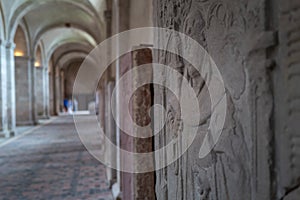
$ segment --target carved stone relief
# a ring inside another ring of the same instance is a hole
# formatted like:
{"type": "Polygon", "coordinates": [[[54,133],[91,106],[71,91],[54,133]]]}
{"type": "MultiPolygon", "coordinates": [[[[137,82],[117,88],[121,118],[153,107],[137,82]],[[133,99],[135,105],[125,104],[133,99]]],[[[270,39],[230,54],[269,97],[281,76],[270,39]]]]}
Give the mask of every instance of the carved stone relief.
{"type": "MultiPolygon", "coordinates": [[[[208,126],[211,114],[209,93],[205,82],[210,77],[203,77],[194,69],[202,66],[193,66],[176,56],[169,53],[159,53],[155,56],[156,62],[168,65],[174,68],[184,75],[198,96],[201,113],[199,131],[194,142],[187,152],[178,160],[165,169],[156,172],[157,178],[156,192],[159,199],[271,199],[272,185],[271,169],[272,165],[271,128],[270,120],[272,116],[273,104],[269,66],[271,62],[266,53],[267,49],[276,44],[274,31],[266,29],[266,22],[264,6],[266,2],[262,0],[246,1],[224,0],[193,0],[187,1],[179,0],[171,1],[155,1],[155,6],[159,11],[156,19],[156,25],[180,31],[191,37],[202,45],[214,59],[222,75],[225,85],[228,105],[225,126],[218,142],[209,155],[203,159],[199,159],[199,150],[203,140],[203,136],[208,133],[208,126]]],[[[160,104],[165,105],[167,112],[167,124],[163,131],[167,137],[180,137],[180,122],[180,110],[173,95],[166,91],[155,93],[155,98],[160,104]]],[[[161,148],[169,139],[159,135],[156,141],[156,148],[161,148]]],[[[186,51],[190,47],[181,45],[181,41],[177,41],[178,51],[186,51]]],[[[157,160],[164,161],[164,155],[160,155],[157,160]]],[[[155,41],[161,40],[158,34],[155,41]]]]}
{"type": "Polygon", "coordinates": [[[278,170],[279,174],[277,186],[277,193],[279,198],[286,199],[299,199],[300,177],[300,135],[299,131],[300,109],[300,94],[299,90],[300,74],[300,61],[299,57],[300,47],[300,2],[296,0],[290,0],[283,3],[279,10],[279,56],[277,60],[279,67],[275,72],[274,79],[275,107],[275,134],[277,154],[276,166],[278,170]]]}

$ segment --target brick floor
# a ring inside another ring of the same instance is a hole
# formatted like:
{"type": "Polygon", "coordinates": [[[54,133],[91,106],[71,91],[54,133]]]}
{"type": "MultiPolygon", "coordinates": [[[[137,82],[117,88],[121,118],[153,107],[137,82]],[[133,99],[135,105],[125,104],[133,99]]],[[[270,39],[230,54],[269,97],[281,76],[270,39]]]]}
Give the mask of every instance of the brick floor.
{"type": "Polygon", "coordinates": [[[17,139],[6,145],[0,147],[0,200],[48,200],[52,199],[57,200],[61,199],[80,200],[84,199],[97,200],[108,200],[112,199],[105,176],[105,167],[87,152],[81,143],[75,130],[72,117],[68,116],[62,116],[57,118],[50,123],[45,125],[29,134],[17,139]]]}

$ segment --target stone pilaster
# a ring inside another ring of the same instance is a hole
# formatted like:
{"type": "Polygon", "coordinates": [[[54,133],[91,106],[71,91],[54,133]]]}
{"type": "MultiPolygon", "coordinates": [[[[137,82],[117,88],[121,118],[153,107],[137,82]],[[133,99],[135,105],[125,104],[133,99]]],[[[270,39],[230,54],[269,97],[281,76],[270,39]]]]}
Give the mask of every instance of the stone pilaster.
{"type": "Polygon", "coordinates": [[[54,91],[55,97],[54,101],[55,103],[55,111],[57,115],[60,113],[60,104],[61,94],[60,89],[61,91],[60,83],[61,83],[60,79],[61,79],[60,75],[60,71],[59,67],[56,66],[54,72],[54,80],[55,84],[54,91]]]}
{"type": "MultiPolygon", "coordinates": [[[[115,144],[116,142],[115,127],[116,127],[114,119],[112,113],[112,107],[111,103],[113,90],[115,86],[114,82],[110,82],[106,85],[105,96],[105,132],[106,136],[110,139],[111,142],[115,144]]],[[[116,182],[117,177],[116,170],[114,169],[108,168],[107,171],[107,178],[111,186],[116,182]]],[[[111,157],[107,158],[108,159],[109,159],[111,163],[116,163],[116,158],[115,156],[110,156],[111,155],[112,155],[112,150],[110,149],[106,149],[108,155],[111,157]]]]}
{"type": "Polygon", "coordinates": [[[44,67],[42,66],[40,67],[35,67],[35,79],[36,81],[35,86],[36,98],[37,114],[37,118],[39,119],[43,119],[45,115],[45,110],[44,105],[45,107],[44,99],[45,99],[44,78],[44,67]]]}
{"type": "Polygon", "coordinates": [[[60,107],[60,111],[62,111],[62,107],[65,96],[65,75],[64,71],[60,70],[59,72],[60,80],[60,97],[59,102],[61,106],[60,107]]]}
{"type": "Polygon", "coordinates": [[[49,76],[51,77],[48,77],[52,80],[50,81],[51,85],[51,92],[50,92],[52,96],[51,97],[51,113],[50,111],[51,115],[57,116],[56,115],[58,114],[57,111],[56,93],[56,70],[55,66],[51,66],[52,68],[51,67],[51,72],[49,76]]]}
{"type": "Polygon", "coordinates": [[[44,106],[45,114],[45,118],[49,119],[50,117],[50,95],[49,78],[49,74],[48,67],[45,67],[44,70],[43,74],[44,78],[44,106]]]}
{"type": "MultiPolygon", "coordinates": [[[[136,128],[132,128],[135,133],[134,135],[152,135],[152,131],[151,124],[151,118],[146,114],[150,109],[152,105],[152,97],[150,85],[145,85],[136,90],[133,97],[132,110],[133,121],[144,129],[140,132],[136,128]]],[[[133,199],[137,200],[140,199],[144,199],[155,200],[155,187],[154,172],[149,172],[147,173],[133,174],[133,184],[134,190],[133,195],[133,199]]],[[[138,67],[143,65],[152,63],[152,53],[151,49],[141,49],[133,52],[133,66],[138,67]]],[[[139,137],[133,139],[134,152],[141,153],[147,153],[153,151],[153,141],[152,137],[146,138],[137,138],[139,137]]],[[[137,88],[135,87],[145,80],[148,80],[145,82],[151,83],[152,79],[152,69],[150,66],[145,70],[138,70],[133,76],[133,88],[137,88]]],[[[145,165],[149,166],[153,166],[154,170],[154,164],[153,160],[150,160],[145,163],[139,163],[135,167],[137,171],[145,165]]]]}
{"type": "Polygon", "coordinates": [[[52,65],[50,65],[49,68],[50,69],[48,74],[48,78],[49,82],[48,80],[49,88],[48,86],[49,96],[49,116],[53,116],[55,115],[55,111],[53,110],[55,110],[54,95],[54,82],[55,84],[54,77],[54,70],[52,65]]]}
{"type": "Polygon", "coordinates": [[[7,80],[7,76],[6,57],[6,50],[4,41],[0,40],[0,71],[1,69],[0,78],[0,90],[1,88],[0,97],[0,131],[1,137],[4,137],[9,135],[8,131],[7,112],[7,86],[6,88],[7,80]]]}
{"type": "Polygon", "coordinates": [[[35,65],[35,59],[33,58],[31,58],[30,63],[31,63],[30,65],[29,80],[31,80],[30,82],[31,98],[31,116],[34,123],[35,124],[37,124],[37,116],[36,109],[37,111],[36,104],[36,92],[35,94],[36,88],[35,89],[36,82],[36,78],[35,73],[36,75],[36,69],[34,65],[35,65]]]}
{"type": "Polygon", "coordinates": [[[36,82],[37,80],[36,86],[37,98],[38,96],[37,103],[37,108],[38,118],[41,119],[48,119],[49,117],[49,82],[48,71],[47,67],[37,67],[36,70],[36,82]]]}
{"type": "Polygon", "coordinates": [[[16,108],[15,79],[15,67],[14,54],[15,44],[12,42],[7,42],[5,48],[6,46],[6,58],[7,76],[7,80],[6,84],[7,90],[7,109],[6,111],[8,127],[8,134],[10,134],[5,136],[13,136],[15,132],[16,124],[16,108]]]}
{"type": "Polygon", "coordinates": [[[32,112],[32,100],[33,96],[31,84],[32,80],[31,60],[30,57],[29,57],[23,56],[25,57],[15,57],[15,66],[16,88],[16,123],[21,126],[24,125],[31,125],[35,124],[34,118],[32,112]]]}

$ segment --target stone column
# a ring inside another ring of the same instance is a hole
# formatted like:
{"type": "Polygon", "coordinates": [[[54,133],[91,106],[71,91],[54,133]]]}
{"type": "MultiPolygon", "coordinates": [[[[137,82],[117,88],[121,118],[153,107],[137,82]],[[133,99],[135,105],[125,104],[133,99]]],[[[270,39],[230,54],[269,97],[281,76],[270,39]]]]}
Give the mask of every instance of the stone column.
{"type": "MultiPolygon", "coordinates": [[[[107,83],[105,93],[105,130],[104,128],[106,136],[107,136],[110,140],[114,145],[116,142],[116,138],[115,129],[116,125],[112,114],[112,109],[111,105],[112,95],[115,85],[113,81],[107,83]]],[[[117,178],[117,174],[115,169],[107,168],[107,178],[111,186],[115,183],[117,178]]],[[[112,154],[112,150],[110,149],[106,149],[107,153],[110,157],[106,159],[110,160],[111,163],[116,163],[116,157],[115,155],[111,156],[112,154]]]]}
{"type": "Polygon", "coordinates": [[[52,66],[51,74],[51,78],[52,92],[52,109],[51,111],[53,115],[58,115],[57,110],[56,94],[56,70],[55,66],[52,66]]]}
{"type": "Polygon", "coordinates": [[[60,70],[59,75],[60,73],[60,100],[59,98],[60,112],[61,112],[63,108],[63,103],[65,96],[65,75],[64,71],[60,70]]]}
{"type": "Polygon", "coordinates": [[[43,111],[42,111],[43,113],[41,117],[41,118],[46,119],[50,118],[49,117],[49,82],[48,69],[45,64],[43,65],[46,67],[43,67],[41,72],[42,78],[42,85],[43,89],[42,92],[43,100],[42,104],[43,103],[42,107],[43,111]]]}
{"type": "Polygon", "coordinates": [[[48,119],[50,118],[50,95],[49,78],[49,72],[48,67],[45,67],[44,70],[44,89],[45,93],[44,102],[45,118],[48,119]]]}
{"type": "MultiPolygon", "coordinates": [[[[133,138],[129,135],[132,134],[132,126],[131,122],[130,117],[127,117],[124,111],[124,109],[120,109],[119,113],[120,117],[120,119],[119,124],[120,124],[125,127],[128,132],[128,133],[124,132],[120,129],[120,148],[130,152],[134,152],[133,142],[133,138]]],[[[133,174],[124,172],[122,172],[121,175],[121,179],[122,197],[124,199],[133,199],[134,191],[133,182],[134,182],[133,178],[133,174]]],[[[122,56],[120,59],[120,77],[124,76],[124,74],[128,73],[132,68],[132,54],[130,53],[126,53],[128,54],[122,56]]],[[[120,91],[123,91],[122,99],[120,97],[120,100],[128,98],[133,94],[132,87],[133,84],[131,75],[126,82],[126,84],[124,84],[120,85],[120,91]]],[[[128,158],[124,159],[125,158],[120,157],[120,166],[124,166],[128,165],[128,158]]],[[[132,102],[129,102],[129,105],[126,105],[130,111],[130,113],[134,113],[132,111],[132,102]]]]}
{"type": "Polygon", "coordinates": [[[34,122],[34,118],[32,114],[32,98],[33,96],[31,84],[32,78],[31,61],[29,57],[23,56],[25,57],[15,57],[15,65],[16,73],[15,71],[16,79],[16,117],[17,125],[32,125],[36,122],[34,122]]]}
{"type": "MultiPolygon", "coordinates": [[[[114,20],[112,23],[115,30],[115,34],[123,31],[128,30],[129,26],[129,0],[114,0],[113,5],[113,9],[114,16],[112,16],[114,20]]],[[[121,178],[121,172],[117,171],[117,183],[113,185],[113,192],[114,198],[119,199],[122,195],[122,190],[121,186],[122,182],[121,178]]],[[[116,94],[117,92],[116,103],[116,113],[117,111],[116,121],[120,122],[120,117],[119,96],[119,92],[117,88],[116,94]]],[[[120,130],[117,126],[116,129],[116,144],[119,148],[121,145],[121,134],[120,130]]],[[[116,61],[116,81],[118,81],[120,77],[120,61],[118,58],[116,61]]],[[[116,162],[118,167],[122,166],[121,165],[120,151],[117,151],[117,160],[116,162]]],[[[119,42],[117,42],[116,47],[116,52],[118,55],[119,51],[119,42]]]]}
{"type": "MultiPolygon", "coordinates": [[[[135,91],[132,100],[132,111],[133,121],[140,126],[143,127],[143,133],[139,132],[135,127],[132,129],[135,134],[133,135],[152,135],[153,131],[151,127],[151,118],[147,115],[152,105],[152,98],[151,89],[150,85],[144,85],[135,91]]],[[[133,199],[137,200],[140,199],[144,199],[155,200],[155,176],[154,172],[149,172],[147,173],[133,174],[133,199]]],[[[132,58],[133,68],[152,63],[152,53],[151,49],[143,49],[141,50],[133,51],[132,53],[133,57],[132,58]]],[[[152,137],[146,138],[133,138],[133,152],[144,153],[153,152],[153,146],[154,142],[152,137]]],[[[145,82],[151,83],[152,79],[152,69],[149,65],[148,68],[144,70],[136,72],[133,76],[133,85],[138,85],[145,80],[148,80],[145,82]]],[[[154,157],[153,160],[148,160],[147,163],[138,163],[134,166],[137,171],[144,166],[152,166],[154,171],[154,157]]]]}
{"type": "Polygon", "coordinates": [[[43,119],[44,117],[44,79],[43,75],[44,71],[44,67],[40,66],[42,67],[35,67],[35,81],[36,79],[35,87],[36,105],[37,111],[36,109],[37,118],[39,119],[43,119]]]}
{"type": "Polygon", "coordinates": [[[48,76],[48,80],[49,88],[48,86],[49,96],[49,116],[53,116],[55,115],[55,111],[53,110],[55,110],[54,95],[54,71],[53,66],[49,66],[50,68],[50,70],[48,76]]]}
{"type": "Polygon", "coordinates": [[[35,62],[35,58],[31,58],[30,62],[30,64],[31,62],[29,71],[30,69],[29,75],[31,95],[31,116],[34,123],[35,124],[37,124],[37,118],[36,109],[37,111],[36,104],[36,98],[35,94],[36,89],[35,84],[36,86],[36,75],[35,77],[36,71],[35,62]]]}
{"type": "MultiPolygon", "coordinates": [[[[129,132],[120,131],[120,147],[126,151],[140,153],[152,152],[154,142],[151,137],[149,138],[138,138],[130,136],[132,135],[152,135],[152,130],[150,127],[151,119],[147,114],[152,104],[151,90],[150,85],[146,85],[133,92],[133,87],[143,80],[147,80],[151,83],[152,75],[152,69],[150,66],[147,70],[130,75],[130,78],[126,78],[126,84],[121,84],[120,89],[121,93],[120,98],[120,124],[129,132]],[[128,108],[134,123],[144,128],[142,133],[134,127],[128,115],[123,111],[128,108]],[[128,105],[123,103],[121,99],[127,99],[132,98],[128,105]]],[[[155,193],[154,189],[155,187],[154,172],[135,174],[121,172],[121,179],[122,199],[148,199],[150,200],[155,199],[155,193]]],[[[134,51],[125,55],[120,58],[120,78],[135,67],[139,67],[141,65],[152,63],[152,54],[150,49],[143,49],[134,51]]],[[[153,160],[148,160],[147,162],[139,163],[138,164],[134,157],[130,159],[134,162],[130,164],[135,171],[141,170],[141,167],[146,166],[154,166],[153,160]]],[[[128,158],[119,157],[120,161],[122,167],[128,165],[128,158]]]]}
{"type": "MultiPolygon", "coordinates": [[[[112,10],[106,10],[104,14],[106,23],[106,38],[110,38],[112,34],[112,10]]],[[[107,68],[107,78],[108,80],[111,79],[112,75],[112,66],[111,66],[107,68]]],[[[107,50],[107,57],[110,58],[111,56],[112,50],[110,45],[107,50]]]]}
{"type": "Polygon", "coordinates": [[[59,67],[55,67],[54,74],[54,80],[55,88],[54,86],[55,94],[54,92],[55,100],[54,98],[55,105],[55,109],[57,116],[60,112],[60,98],[61,100],[60,93],[60,71],[59,67]]]}
{"type": "Polygon", "coordinates": [[[15,45],[13,42],[9,42],[6,44],[6,48],[7,74],[7,101],[7,116],[8,130],[9,136],[13,136],[15,132],[16,124],[16,105],[15,86],[15,70],[14,53],[15,45]]]}
{"type": "Polygon", "coordinates": [[[0,78],[0,87],[1,91],[0,94],[0,131],[1,137],[8,137],[9,135],[8,127],[7,114],[7,85],[6,87],[7,81],[7,76],[6,57],[6,50],[4,41],[0,40],[0,71],[1,69],[0,78]]]}

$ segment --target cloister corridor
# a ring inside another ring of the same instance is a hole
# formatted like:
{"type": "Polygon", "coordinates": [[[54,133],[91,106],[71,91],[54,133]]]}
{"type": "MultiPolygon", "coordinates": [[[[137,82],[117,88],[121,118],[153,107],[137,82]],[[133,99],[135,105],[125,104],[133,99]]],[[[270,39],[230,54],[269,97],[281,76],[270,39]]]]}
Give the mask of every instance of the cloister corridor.
{"type": "Polygon", "coordinates": [[[0,200],[300,200],[300,0],[0,0],[0,200]]]}
{"type": "Polygon", "coordinates": [[[73,118],[72,116],[61,116],[44,121],[40,126],[30,128],[23,132],[27,135],[21,133],[16,139],[0,142],[0,200],[13,200],[54,199],[52,200],[60,199],[79,200],[83,199],[96,200],[111,200],[112,197],[106,177],[104,165],[91,156],[84,147],[81,142],[75,129],[73,118]]]}

